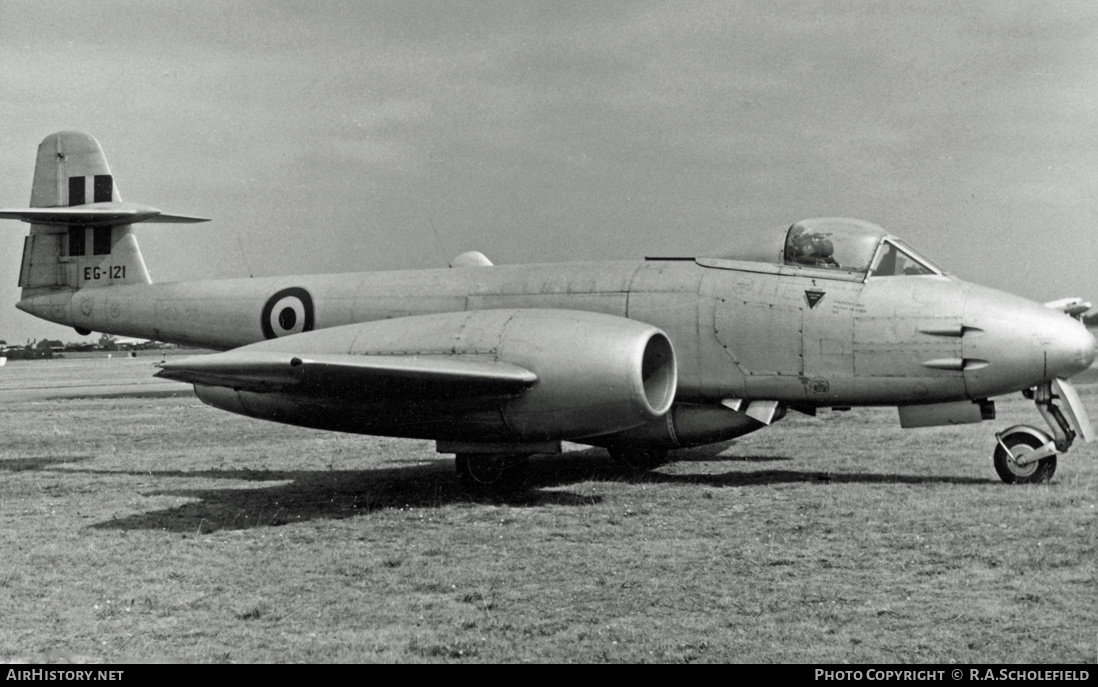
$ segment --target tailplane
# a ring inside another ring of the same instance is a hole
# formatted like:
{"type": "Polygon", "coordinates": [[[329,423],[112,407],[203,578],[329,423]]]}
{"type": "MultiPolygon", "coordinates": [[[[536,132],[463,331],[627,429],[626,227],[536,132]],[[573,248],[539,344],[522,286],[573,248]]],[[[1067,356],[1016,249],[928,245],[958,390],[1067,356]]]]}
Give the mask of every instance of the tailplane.
{"type": "Polygon", "coordinates": [[[149,206],[123,202],[99,143],[92,136],[79,132],[59,132],[47,136],[39,146],[29,209],[0,209],[0,219],[17,219],[31,224],[30,232],[25,241],[19,280],[25,298],[50,292],[128,284],[147,284],[151,282],[131,225],[143,221],[180,223],[208,221],[204,218],[165,214],[149,206]]]}

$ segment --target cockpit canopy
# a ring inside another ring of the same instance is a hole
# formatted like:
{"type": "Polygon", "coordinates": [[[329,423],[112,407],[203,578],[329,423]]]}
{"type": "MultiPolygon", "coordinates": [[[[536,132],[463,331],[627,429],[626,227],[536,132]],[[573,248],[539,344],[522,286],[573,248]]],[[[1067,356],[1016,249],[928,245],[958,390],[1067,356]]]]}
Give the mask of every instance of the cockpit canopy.
{"type": "Polygon", "coordinates": [[[884,277],[918,275],[942,275],[942,271],[894,236],[875,224],[855,219],[837,218],[820,218],[801,221],[770,235],[766,239],[723,249],[710,257],[726,260],[762,262],[784,266],[830,270],[866,277],[884,277]]]}

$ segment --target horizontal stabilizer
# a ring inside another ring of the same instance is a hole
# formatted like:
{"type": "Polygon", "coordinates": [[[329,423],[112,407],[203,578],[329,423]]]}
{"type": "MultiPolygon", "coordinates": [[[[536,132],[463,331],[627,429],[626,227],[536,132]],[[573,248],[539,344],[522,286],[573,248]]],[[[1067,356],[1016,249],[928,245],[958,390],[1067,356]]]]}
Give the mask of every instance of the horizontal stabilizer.
{"type": "Polygon", "coordinates": [[[115,226],[128,225],[140,222],[169,223],[192,223],[210,221],[206,218],[165,214],[156,208],[130,203],[109,202],[70,207],[0,209],[0,219],[13,219],[40,225],[70,226],[74,225],[93,226],[115,226]]]}
{"type": "Polygon", "coordinates": [[[1045,307],[1063,312],[1073,317],[1079,318],[1084,313],[1091,309],[1092,304],[1077,297],[1070,297],[1044,303],[1045,307]]]}
{"type": "Polygon", "coordinates": [[[509,363],[440,357],[400,355],[361,355],[339,354],[301,355],[278,352],[246,351],[230,351],[224,353],[191,357],[180,360],[160,363],[157,377],[195,384],[258,392],[274,392],[293,387],[294,393],[307,393],[315,389],[319,395],[363,398],[376,397],[379,402],[397,399],[424,399],[514,397],[537,382],[537,376],[529,370],[509,363]]]}

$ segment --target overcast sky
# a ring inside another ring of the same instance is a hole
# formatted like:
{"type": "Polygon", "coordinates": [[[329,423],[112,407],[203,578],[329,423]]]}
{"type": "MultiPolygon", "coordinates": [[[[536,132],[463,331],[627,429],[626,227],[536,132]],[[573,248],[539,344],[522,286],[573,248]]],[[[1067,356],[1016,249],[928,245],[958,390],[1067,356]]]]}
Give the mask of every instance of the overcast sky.
{"type": "MultiPolygon", "coordinates": [[[[0,18],[0,207],[27,206],[37,144],[50,132],[83,129],[101,141],[123,198],[178,213],[213,217],[206,225],[139,225],[138,238],[154,281],[445,266],[459,252],[478,248],[498,264],[700,254],[748,233],[814,216],[852,216],[883,225],[962,278],[1043,301],[1076,295],[1098,300],[1098,2],[602,2],[257,2],[114,0],[71,2],[2,0],[0,18]]],[[[0,226],[0,339],[78,338],[73,331],[33,319],[13,308],[25,224],[4,221],[0,226]]]]}

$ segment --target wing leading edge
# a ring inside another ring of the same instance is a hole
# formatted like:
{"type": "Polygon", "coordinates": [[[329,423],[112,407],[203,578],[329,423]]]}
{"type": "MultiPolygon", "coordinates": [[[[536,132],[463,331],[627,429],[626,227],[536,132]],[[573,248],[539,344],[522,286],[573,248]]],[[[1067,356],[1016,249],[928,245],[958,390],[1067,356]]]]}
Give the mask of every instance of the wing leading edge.
{"type": "Polygon", "coordinates": [[[292,389],[296,393],[349,397],[376,397],[380,401],[467,398],[513,397],[532,386],[538,379],[536,374],[522,367],[505,362],[429,356],[328,354],[302,355],[280,352],[246,351],[231,351],[161,363],[157,377],[188,383],[256,392],[275,392],[292,389]]]}

